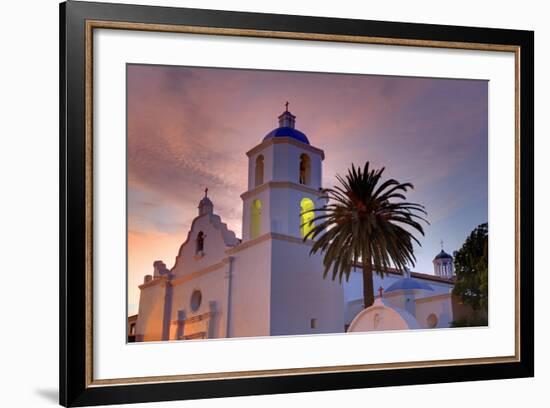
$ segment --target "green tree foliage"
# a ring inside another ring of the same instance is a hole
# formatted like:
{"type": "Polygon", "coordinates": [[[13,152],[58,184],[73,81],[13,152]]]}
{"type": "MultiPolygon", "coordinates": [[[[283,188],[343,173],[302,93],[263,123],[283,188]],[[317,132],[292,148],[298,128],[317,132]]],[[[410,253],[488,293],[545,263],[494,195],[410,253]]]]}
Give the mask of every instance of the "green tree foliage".
{"type": "Polygon", "coordinates": [[[463,317],[452,322],[451,323],[451,327],[471,327],[488,326],[488,321],[486,315],[481,315],[479,312],[473,315],[468,317],[463,317]]]}
{"type": "MultiPolygon", "coordinates": [[[[453,290],[453,294],[459,296],[464,304],[471,306],[474,310],[481,312],[481,316],[486,316],[488,309],[488,224],[484,223],[475,228],[468,237],[460,249],[454,253],[454,264],[456,276],[456,282],[453,290]]],[[[466,321],[461,325],[468,325],[466,321]]]]}
{"type": "Polygon", "coordinates": [[[413,241],[420,245],[418,240],[410,231],[415,231],[424,234],[421,222],[427,222],[423,216],[427,214],[422,205],[406,201],[405,193],[414,186],[410,183],[401,183],[394,179],[382,180],[383,169],[369,169],[369,161],[363,168],[352,166],[345,178],[337,176],[339,184],[333,188],[324,190],[324,196],[328,203],[321,208],[313,209],[316,215],[313,220],[314,226],[305,236],[304,240],[311,238],[315,240],[310,254],[320,252],[324,254],[324,279],[330,273],[333,281],[339,276],[340,283],[344,276],[347,280],[354,265],[362,261],[364,308],[368,307],[374,303],[373,271],[380,274],[386,273],[391,266],[402,271],[409,264],[414,266],[416,259],[413,252],[413,241]]]}

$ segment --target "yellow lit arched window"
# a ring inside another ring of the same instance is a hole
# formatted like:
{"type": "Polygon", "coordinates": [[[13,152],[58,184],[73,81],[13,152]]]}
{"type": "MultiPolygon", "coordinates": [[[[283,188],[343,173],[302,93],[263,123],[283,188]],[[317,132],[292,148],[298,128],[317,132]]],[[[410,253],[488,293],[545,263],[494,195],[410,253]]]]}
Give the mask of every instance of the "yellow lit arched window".
{"type": "Polygon", "coordinates": [[[313,229],[314,225],[312,221],[315,215],[313,211],[314,205],[313,201],[309,198],[302,198],[300,205],[301,211],[300,222],[301,236],[304,237],[313,229]]]}
{"type": "Polygon", "coordinates": [[[259,199],[255,199],[251,204],[250,237],[251,239],[255,238],[259,236],[261,231],[261,214],[262,204],[259,199]]]}
{"type": "Polygon", "coordinates": [[[263,155],[259,155],[256,159],[255,168],[255,186],[259,186],[259,185],[263,184],[264,174],[264,159],[263,155]]]}
{"type": "Polygon", "coordinates": [[[306,154],[302,154],[300,155],[299,178],[299,182],[300,184],[309,185],[311,181],[311,161],[308,155],[306,154]]]}

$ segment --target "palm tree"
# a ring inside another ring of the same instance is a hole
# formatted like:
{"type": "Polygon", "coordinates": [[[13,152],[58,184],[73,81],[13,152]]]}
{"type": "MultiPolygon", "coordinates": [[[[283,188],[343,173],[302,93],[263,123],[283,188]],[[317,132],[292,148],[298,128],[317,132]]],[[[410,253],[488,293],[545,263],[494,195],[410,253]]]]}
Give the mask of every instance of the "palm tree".
{"type": "Polygon", "coordinates": [[[338,276],[341,283],[344,275],[347,281],[352,268],[361,261],[363,269],[363,285],[364,307],[368,307],[374,303],[373,271],[383,276],[393,266],[402,272],[408,263],[414,266],[416,259],[413,252],[413,241],[420,245],[419,241],[411,232],[416,231],[424,235],[424,231],[421,222],[429,222],[422,216],[427,215],[423,205],[406,202],[405,193],[414,186],[410,183],[401,183],[394,179],[380,181],[385,168],[369,170],[369,161],[362,169],[353,165],[344,179],[340,175],[335,176],[341,185],[323,190],[327,205],[311,210],[317,214],[311,221],[314,225],[304,237],[304,241],[308,239],[314,240],[310,255],[321,251],[324,255],[324,279],[332,267],[332,281],[338,276]]]}

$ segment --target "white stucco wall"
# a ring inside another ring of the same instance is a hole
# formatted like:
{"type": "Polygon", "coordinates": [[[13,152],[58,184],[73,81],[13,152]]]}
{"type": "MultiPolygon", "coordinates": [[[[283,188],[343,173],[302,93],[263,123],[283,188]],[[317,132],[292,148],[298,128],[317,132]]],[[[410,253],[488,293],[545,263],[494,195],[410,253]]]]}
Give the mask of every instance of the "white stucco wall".
{"type": "MultiPolygon", "coordinates": [[[[172,292],[171,322],[175,321],[182,317],[188,319],[210,313],[211,315],[207,324],[209,329],[208,337],[225,337],[225,328],[226,302],[227,296],[224,276],[227,269],[227,264],[218,262],[218,266],[214,269],[204,272],[196,274],[196,276],[182,282],[174,281],[172,292]],[[197,310],[193,310],[191,306],[191,299],[192,295],[195,290],[201,291],[201,303],[197,310]]],[[[171,324],[170,329],[170,339],[177,339],[177,325],[171,324]]]]}
{"type": "Polygon", "coordinates": [[[270,241],[264,237],[259,237],[256,241],[251,241],[248,245],[244,244],[228,252],[234,257],[231,281],[230,326],[229,337],[269,336],[270,302],[271,248],[270,241]]]}
{"type": "Polygon", "coordinates": [[[162,279],[158,279],[141,286],[138,314],[136,322],[136,339],[139,341],[158,341],[163,340],[163,333],[165,302],[166,286],[162,279]]]}
{"type": "Polygon", "coordinates": [[[335,333],[344,331],[344,303],[343,290],[339,282],[328,279],[323,279],[322,265],[320,256],[309,257],[310,245],[303,243],[299,240],[273,239],[271,290],[271,335],[305,334],[322,333],[335,333]],[[316,327],[311,329],[311,319],[316,319],[316,327]]]}
{"type": "Polygon", "coordinates": [[[400,290],[398,291],[393,291],[384,295],[384,300],[388,303],[396,307],[404,310],[411,314],[412,316],[416,316],[416,300],[421,297],[425,296],[429,296],[433,294],[432,291],[418,290],[400,290]]]}
{"type": "Polygon", "coordinates": [[[430,314],[434,314],[437,318],[437,323],[436,328],[448,328],[453,320],[452,305],[452,294],[444,294],[440,295],[416,300],[416,317],[421,327],[425,328],[429,328],[428,317],[430,314]]]}

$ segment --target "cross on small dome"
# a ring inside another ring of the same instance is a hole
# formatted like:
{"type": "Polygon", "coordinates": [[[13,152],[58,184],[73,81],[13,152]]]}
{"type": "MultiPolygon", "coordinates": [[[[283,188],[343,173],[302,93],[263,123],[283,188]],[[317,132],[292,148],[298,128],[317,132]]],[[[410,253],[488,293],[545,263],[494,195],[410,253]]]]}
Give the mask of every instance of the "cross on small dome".
{"type": "Polygon", "coordinates": [[[204,192],[204,196],[199,203],[198,210],[199,208],[199,216],[201,215],[208,214],[212,214],[213,212],[213,205],[212,201],[208,198],[208,188],[205,188],[204,192]]]}
{"type": "Polygon", "coordinates": [[[288,100],[285,104],[285,111],[278,117],[278,121],[279,127],[273,130],[265,136],[263,140],[267,140],[275,138],[284,137],[288,137],[299,141],[306,144],[309,144],[309,140],[305,134],[295,128],[296,116],[291,113],[288,109],[289,105],[288,100]]]}
{"type": "Polygon", "coordinates": [[[282,127],[286,127],[294,129],[295,127],[295,122],[296,116],[291,113],[288,109],[289,102],[286,102],[285,105],[286,109],[285,110],[279,117],[279,126],[282,127]]]}

